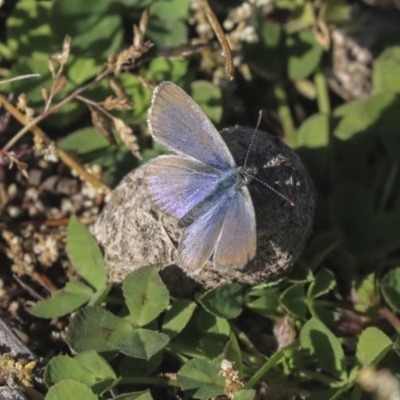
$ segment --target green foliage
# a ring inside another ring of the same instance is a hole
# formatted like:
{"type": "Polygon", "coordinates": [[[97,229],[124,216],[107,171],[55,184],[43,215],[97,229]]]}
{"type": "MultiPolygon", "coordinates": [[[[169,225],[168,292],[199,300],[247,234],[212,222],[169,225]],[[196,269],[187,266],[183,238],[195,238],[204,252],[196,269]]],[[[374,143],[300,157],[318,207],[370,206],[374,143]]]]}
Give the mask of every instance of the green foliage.
{"type": "Polygon", "coordinates": [[[182,388],[195,399],[208,399],[215,396],[223,395],[225,383],[223,377],[219,375],[220,367],[214,363],[208,360],[198,360],[194,359],[185,364],[180,370],[178,374],[178,380],[182,388]]]}
{"type": "Polygon", "coordinates": [[[100,393],[111,388],[110,384],[116,381],[117,377],[115,373],[108,363],[100,356],[94,352],[81,352],[74,358],[66,356],[57,356],[52,359],[47,366],[44,377],[46,385],[52,386],[64,380],[69,379],[75,380],[83,383],[90,388],[96,393],[100,393]]]}
{"type": "Polygon", "coordinates": [[[393,344],[389,337],[380,330],[374,327],[370,327],[363,331],[360,337],[358,342],[356,356],[361,365],[365,366],[373,364],[373,365],[380,361],[386,354],[389,351],[393,344]]]}
{"type": "MultiPolygon", "coordinates": [[[[76,356],[56,356],[47,365],[44,377],[45,382],[50,388],[46,398],[61,398],[60,391],[74,384],[73,394],[96,398],[127,384],[138,388],[157,379],[158,384],[168,385],[168,381],[152,377],[162,366],[162,358],[171,353],[181,363],[177,370],[177,380],[174,384],[192,398],[205,399],[222,395],[231,389],[236,399],[250,399],[254,397],[253,387],[261,379],[281,375],[282,379],[300,379],[314,364],[321,371],[312,377],[329,386],[326,390],[313,392],[313,398],[335,398],[354,386],[358,371],[363,367],[380,363],[396,347],[385,333],[374,327],[366,328],[361,335],[353,355],[344,353],[343,343],[330,328],[338,319],[328,300],[338,281],[332,271],[319,265],[338,246],[337,235],[323,233],[311,247],[306,258],[315,266],[313,272],[303,264],[303,273],[293,273],[293,279],[283,279],[266,283],[247,289],[236,283],[222,285],[206,292],[195,302],[183,299],[170,300],[167,289],[156,271],[151,267],[145,267],[132,272],[123,281],[120,308],[113,311],[94,305],[84,307],[77,312],[69,325],[66,342],[76,352],[76,356]],[[295,341],[280,350],[275,350],[267,359],[255,348],[249,348],[238,325],[238,317],[247,310],[268,319],[274,319],[287,313],[300,325],[299,342],[295,341]],[[317,242],[323,250],[320,256],[313,255],[317,242]],[[251,368],[248,364],[247,349],[253,351],[251,368]],[[247,382],[241,391],[241,381],[247,382]]],[[[70,280],[62,294],[57,294],[33,307],[39,317],[52,317],[48,313],[52,306],[56,313],[61,309],[69,312],[89,301],[96,287],[104,290],[104,276],[95,271],[104,271],[101,256],[89,233],[73,216],[68,229],[68,251],[75,267],[86,280],[92,283],[91,288],[82,281],[70,280]],[[86,244],[84,253],[75,249],[77,239],[86,244]],[[57,306],[56,301],[60,295],[66,296],[61,303],[69,305],[57,306]],[[74,304],[82,293],[88,293],[83,302],[74,304]]],[[[392,297],[397,287],[397,269],[384,276],[382,291],[389,305],[396,304],[392,297]]],[[[365,299],[374,299],[373,275],[356,286],[361,308],[365,299]]],[[[134,392],[117,396],[121,399],[150,398],[149,392],[134,392]]],[[[369,310],[376,300],[360,309],[369,310]]],[[[102,298],[108,304],[107,297],[102,298]]]]}
{"type": "Polygon", "coordinates": [[[95,240],[91,235],[86,227],[74,216],[70,220],[67,232],[67,253],[72,264],[82,278],[92,286],[95,290],[99,290],[105,287],[107,280],[105,266],[101,252],[95,240]]]}
{"type": "Polygon", "coordinates": [[[322,323],[315,318],[311,318],[303,327],[300,334],[300,341],[303,348],[309,352],[312,357],[316,359],[318,363],[324,371],[334,376],[339,379],[344,380],[347,376],[344,353],[342,348],[336,336],[322,323]]]}
{"type": "Polygon", "coordinates": [[[50,298],[39,302],[27,310],[33,315],[43,318],[56,318],[70,313],[87,303],[90,304],[97,304],[101,302],[111,288],[107,283],[107,279],[105,266],[101,252],[95,240],[91,235],[87,228],[74,216],[72,216],[69,223],[67,233],[67,251],[71,262],[79,274],[87,283],[75,280],[70,280],[63,289],[52,294],[50,298]]]}
{"type": "MultiPolygon", "coordinates": [[[[52,2],[19,1],[4,19],[4,43],[0,45],[4,78],[37,72],[40,76],[1,85],[3,94],[26,95],[28,106],[44,119],[39,124],[61,149],[82,164],[99,164],[105,172],[101,180],[114,187],[128,171],[169,150],[158,144],[151,145],[145,126],[153,85],[168,79],[183,87],[216,125],[239,123],[254,126],[255,109],[271,110],[263,120],[260,130],[276,130],[299,155],[313,178],[317,194],[317,208],[312,236],[290,275],[249,287],[229,282],[198,295],[196,299],[171,299],[165,285],[154,267],[148,266],[129,274],[122,283],[122,291],[107,283],[106,269],[101,251],[87,228],[72,216],[67,229],[67,255],[77,274],[57,291],[27,310],[35,317],[51,319],[74,314],[68,325],[66,341],[76,355],[55,356],[47,365],[44,380],[49,389],[46,400],[108,399],[112,388],[115,400],[149,400],[154,387],[168,388],[171,396],[205,399],[226,394],[228,380],[222,376],[221,362],[228,359],[244,385],[232,398],[239,400],[253,399],[260,380],[275,393],[282,387],[290,389],[291,397],[308,395],[309,400],[362,399],[356,376],[363,367],[374,366],[387,369],[400,378],[398,334],[400,327],[396,314],[400,312],[400,98],[400,34],[395,28],[385,37],[378,37],[370,72],[365,79],[373,88],[357,97],[337,90],[326,72],[337,68],[337,47],[328,46],[333,32],[341,27],[358,26],[360,21],[350,19],[350,3],[344,0],[276,0],[271,3],[275,12],[266,15],[263,7],[252,6],[249,20],[240,21],[255,31],[258,41],[235,41],[235,61],[239,62],[234,86],[223,79],[223,57],[217,44],[197,53],[184,50],[175,57],[176,46],[190,44],[204,28],[188,0],[138,0],[70,1],[56,0],[52,2]],[[91,125],[88,104],[100,106],[108,96],[114,96],[113,83],[120,86],[134,108],[106,110],[132,128],[144,159],[137,161],[112,126],[112,142],[91,125]],[[103,79],[99,79],[112,55],[126,49],[132,44],[132,24],[138,24],[145,7],[149,9],[148,25],[144,38],[155,45],[145,55],[103,79]],[[70,54],[61,74],[66,80],[54,96],[49,109],[65,100],[65,104],[47,117],[43,94],[50,91],[55,81],[48,64],[49,56],[57,67],[65,35],[71,36],[70,54]],[[323,34],[327,24],[330,33],[323,34]]],[[[244,0],[220,0],[211,4],[221,21],[244,0]]],[[[351,81],[348,70],[338,70],[351,81]]]]}
{"type": "Polygon", "coordinates": [[[237,317],[242,312],[242,292],[243,290],[241,285],[233,283],[234,284],[227,284],[219,286],[207,292],[198,299],[201,305],[212,314],[218,317],[229,319],[237,317]]]}
{"type": "Polygon", "coordinates": [[[48,400],[75,400],[79,398],[89,400],[98,400],[98,397],[84,384],[78,381],[70,379],[66,379],[61,381],[49,389],[45,399],[48,400]]]}
{"type": "Polygon", "coordinates": [[[134,325],[143,326],[147,324],[155,318],[166,308],[169,303],[169,298],[168,293],[164,285],[159,276],[153,268],[148,267],[144,267],[128,275],[124,281],[122,287],[127,306],[130,312],[129,316],[127,317],[134,325]]]}
{"type": "Polygon", "coordinates": [[[386,301],[394,311],[399,312],[400,310],[400,268],[397,267],[386,274],[381,283],[381,287],[382,293],[386,301]]]}

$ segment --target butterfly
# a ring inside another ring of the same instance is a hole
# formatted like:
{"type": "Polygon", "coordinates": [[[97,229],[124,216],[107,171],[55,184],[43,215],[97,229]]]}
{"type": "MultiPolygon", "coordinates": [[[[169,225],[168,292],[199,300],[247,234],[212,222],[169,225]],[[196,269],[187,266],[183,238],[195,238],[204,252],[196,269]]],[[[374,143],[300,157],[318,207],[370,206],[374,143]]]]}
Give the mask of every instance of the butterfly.
{"type": "Polygon", "coordinates": [[[230,268],[242,268],[256,255],[256,219],[252,200],[247,185],[251,179],[250,168],[237,166],[226,144],[212,123],[193,99],[174,83],[165,81],[158,85],[154,90],[147,120],[149,131],[154,140],[166,146],[177,154],[160,156],[148,163],[144,173],[144,184],[151,202],[164,213],[176,218],[178,227],[183,229],[181,240],[178,247],[178,254],[182,267],[189,275],[199,272],[207,261],[212,257],[214,267],[219,269],[230,268]]]}

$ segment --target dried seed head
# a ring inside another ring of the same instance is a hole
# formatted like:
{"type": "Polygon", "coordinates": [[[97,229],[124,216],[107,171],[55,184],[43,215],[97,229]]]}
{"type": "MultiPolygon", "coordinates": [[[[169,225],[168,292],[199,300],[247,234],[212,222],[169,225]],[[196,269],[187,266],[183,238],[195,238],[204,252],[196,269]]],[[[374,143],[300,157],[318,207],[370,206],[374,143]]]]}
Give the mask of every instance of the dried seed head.
{"type": "Polygon", "coordinates": [[[21,93],[18,97],[17,108],[19,110],[24,113],[27,107],[27,97],[25,93],[21,93]]]}
{"type": "Polygon", "coordinates": [[[100,113],[95,109],[93,107],[89,107],[91,112],[92,122],[93,124],[99,131],[107,140],[109,143],[114,145],[116,144],[114,136],[113,135],[110,120],[106,118],[100,113]]]}
{"type": "Polygon", "coordinates": [[[243,386],[243,384],[239,376],[239,372],[234,368],[234,363],[231,362],[225,359],[224,358],[221,362],[219,375],[225,379],[225,388],[224,392],[226,396],[230,399],[234,397],[243,386]]]}
{"type": "Polygon", "coordinates": [[[100,103],[106,110],[116,110],[120,111],[127,110],[131,110],[133,105],[133,103],[130,99],[126,98],[115,98],[111,96],[108,96],[104,102],[100,103]]]}
{"type": "Polygon", "coordinates": [[[53,88],[54,88],[54,92],[60,91],[61,90],[66,86],[68,82],[65,76],[62,75],[58,77],[55,80],[53,88]]]}
{"type": "Polygon", "coordinates": [[[121,119],[115,118],[113,120],[115,129],[120,136],[123,142],[139,160],[140,159],[142,158],[140,153],[139,150],[139,146],[137,142],[137,138],[133,135],[133,133],[132,129],[125,124],[121,119]]]}
{"type": "MultiPolygon", "coordinates": [[[[63,44],[63,48],[61,53],[56,53],[50,57],[53,58],[51,59],[58,61],[62,67],[63,66],[65,65],[68,59],[70,51],[71,43],[71,39],[67,34],[64,39],[63,44]]],[[[54,74],[53,77],[55,76],[54,74]]]]}
{"type": "Polygon", "coordinates": [[[50,94],[48,89],[46,88],[42,88],[41,90],[42,96],[46,104],[49,99],[50,95],[50,94]]]}
{"type": "Polygon", "coordinates": [[[50,56],[47,60],[48,67],[51,73],[53,78],[57,77],[56,76],[56,72],[54,62],[52,58],[50,56]]]}
{"type": "Polygon", "coordinates": [[[66,35],[63,42],[63,48],[60,60],[59,59],[60,64],[65,65],[68,59],[70,53],[71,43],[71,37],[67,35],[66,35]]]}

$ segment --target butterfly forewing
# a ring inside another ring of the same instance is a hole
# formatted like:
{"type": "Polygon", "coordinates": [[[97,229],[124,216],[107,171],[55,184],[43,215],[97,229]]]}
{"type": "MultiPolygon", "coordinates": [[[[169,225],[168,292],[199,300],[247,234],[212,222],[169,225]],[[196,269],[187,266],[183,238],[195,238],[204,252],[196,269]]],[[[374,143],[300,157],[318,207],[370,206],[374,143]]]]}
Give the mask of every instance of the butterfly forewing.
{"type": "Polygon", "coordinates": [[[155,90],[153,95],[152,102],[148,117],[148,124],[151,135],[159,142],[167,146],[173,150],[181,154],[192,157],[210,166],[224,171],[236,167],[234,160],[222,138],[211,122],[196,103],[182,89],[170,82],[162,82],[155,90]]]}
{"type": "Polygon", "coordinates": [[[217,187],[220,172],[209,166],[192,159],[173,155],[169,155],[159,157],[148,164],[145,172],[144,181],[147,191],[152,201],[165,212],[178,218],[182,218],[190,210],[210,194],[217,187]]]}

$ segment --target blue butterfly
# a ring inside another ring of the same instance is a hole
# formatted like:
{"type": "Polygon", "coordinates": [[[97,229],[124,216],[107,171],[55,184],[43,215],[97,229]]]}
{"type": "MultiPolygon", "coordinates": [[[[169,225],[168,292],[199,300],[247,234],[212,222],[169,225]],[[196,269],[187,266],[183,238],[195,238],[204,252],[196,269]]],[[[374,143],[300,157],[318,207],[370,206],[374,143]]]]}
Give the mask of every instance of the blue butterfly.
{"type": "Polygon", "coordinates": [[[155,140],[173,150],[177,154],[161,156],[148,163],[145,170],[144,183],[148,194],[153,204],[165,213],[176,218],[178,226],[183,229],[182,238],[178,248],[178,253],[182,268],[189,274],[197,273],[212,256],[214,268],[242,268],[256,255],[256,220],[252,201],[247,185],[250,179],[249,168],[237,166],[227,146],[214,126],[196,103],[181,89],[172,82],[163,82],[154,90],[150,109],[148,115],[148,125],[150,133],[155,140]]]}

